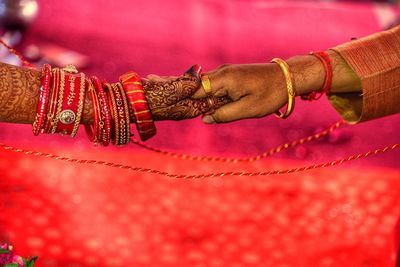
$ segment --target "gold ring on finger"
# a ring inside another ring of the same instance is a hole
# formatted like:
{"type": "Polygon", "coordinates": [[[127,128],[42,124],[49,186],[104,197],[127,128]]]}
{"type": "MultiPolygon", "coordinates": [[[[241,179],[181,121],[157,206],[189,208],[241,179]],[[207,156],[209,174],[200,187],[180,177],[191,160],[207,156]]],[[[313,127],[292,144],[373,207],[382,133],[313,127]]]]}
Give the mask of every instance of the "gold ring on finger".
{"type": "Polygon", "coordinates": [[[211,87],[211,83],[209,78],[208,75],[204,75],[201,77],[202,85],[207,96],[213,95],[212,94],[211,87]]]}

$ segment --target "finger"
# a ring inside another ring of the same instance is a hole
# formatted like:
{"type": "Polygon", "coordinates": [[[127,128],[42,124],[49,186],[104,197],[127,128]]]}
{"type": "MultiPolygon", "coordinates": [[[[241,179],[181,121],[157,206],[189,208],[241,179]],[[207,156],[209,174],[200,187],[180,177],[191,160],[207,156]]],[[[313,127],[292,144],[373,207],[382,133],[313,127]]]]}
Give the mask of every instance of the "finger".
{"type": "Polygon", "coordinates": [[[207,124],[220,123],[230,122],[242,119],[254,117],[256,116],[255,111],[255,107],[249,103],[251,103],[247,97],[240,98],[240,100],[226,104],[219,108],[213,113],[207,115],[203,117],[202,121],[207,124]]]}
{"type": "MultiPolygon", "coordinates": [[[[228,91],[224,90],[224,83],[223,74],[220,73],[222,72],[214,71],[210,71],[212,72],[205,73],[203,76],[207,75],[210,82],[211,90],[211,95],[217,96],[221,97],[227,95],[227,92],[228,91]]],[[[197,91],[193,94],[192,98],[196,99],[201,98],[207,97],[208,96],[204,88],[202,82],[201,85],[197,91]]]]}
{"type": "Polygon", "coordinates": [[[157,89],[153,91],[163,90],[162,91],[165,96],[167,105],[171,105],[177,103],[177,102],[190,96],[197,90],[200,85],[201,81],[200,74],[202,70],[201,66],[197,65],[193,65],[180,77],[176,77],[173,79],[171,79],[172,75],[165,80],[166,77],[162,77],[155,75],[150,76],[150,78],[154,78],[154,80],[157,84],[155,89],[157,89]]]}
{"type": "Polygon", "coordinates": [[[170,106],[175,104],[183,99],[188,98],[193,92],[197,90],[198,86],[198,82],[195,77],[180,77],[174,80],[155,82],[148,80],[142,80],[143,90],[145,91],[146,97],[149,103],[152,108],[161,108],[170,106]]]}
{"type": "Polygon", "coordinates": [[[224,105],[225,105],[231,102],[230,98],[224,97],[216,97],[212,96],[207,98],[199,99],[190,99],[184,100],[189,103],[189,106],[196,110],[196,116],[203,114],[207,114],[209,112],[213,112],[224,105]]]}
{"type": "Polygon", "coordinates": [[[180,120],[194,118],[200,115],[216,109],[230,102],[230,101],[227,97],[220,98],[216,97],[212,97],[210,102],[207,98],[201,99],[185,99],[171,106],[158,110],[153,110],[153,117],[156,120],[180,120]]]}
{"type": "Polygon", "coordinates": [[[151,74],[146,77],[149,81],[156,82],[165,82],[170,80],[174,80],[178,78],[177,76],[161,76],[153,74],[151,74]]]}
{"type": "Polygon", "coordinates": [[[200,84],[200,80],[199,78],[192,75],[189,76],[187,75],[178,78],[172,81],[167,82],[164,84],[162,86],[167,98],[176,99],[176,101],[175,102],[171,102],[170,105],[178,102],[179,101],[189,97],[198,89],[200,84]]]}

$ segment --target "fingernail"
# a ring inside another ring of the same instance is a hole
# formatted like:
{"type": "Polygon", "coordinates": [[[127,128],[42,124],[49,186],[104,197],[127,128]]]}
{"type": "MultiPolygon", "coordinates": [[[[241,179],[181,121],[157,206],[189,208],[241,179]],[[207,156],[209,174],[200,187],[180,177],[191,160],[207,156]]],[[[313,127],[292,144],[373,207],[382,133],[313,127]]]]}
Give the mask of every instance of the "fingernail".
{"type": "Polygon", "coordinates": [[[186,74],[194,75],[195,76],[199,78],[202,72],[202,67],[199,65],[194,65],[188,69],[185,73],[186,74]]]}
{"type": "Polygon", "coordinates": [[[216,122],[212,116],[208,115],[207,115],[203,117],[202,120],[204,123],[209,124],[215,124],[216,122]]]}
{"type": "Polygon", "coordinates": [[[193,68],[194,72],[198,74],[199,75],[201,75],[202,71],[202,67],[201,66],[196,64],[197,65],[193,65],[193,68]]]}

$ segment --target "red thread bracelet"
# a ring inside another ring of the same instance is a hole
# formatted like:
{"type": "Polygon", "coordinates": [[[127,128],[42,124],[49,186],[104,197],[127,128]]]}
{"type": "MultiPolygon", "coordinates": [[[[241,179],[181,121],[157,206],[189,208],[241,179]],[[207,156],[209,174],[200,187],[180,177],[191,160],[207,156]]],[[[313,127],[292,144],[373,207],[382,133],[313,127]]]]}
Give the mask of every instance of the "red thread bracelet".
{"type": "Polygon", "coordinates": [[[316,57],[321,63],[323,65],[324,69],[325,76],[324,83],[322,87],[322,89],[317,90],[305,95],[301,96],[302,99],[311,101],[320,99],[323,95],[329,93],[332,83],[332,68],[330,59],[326,52],[321,51],[319,52],[310,52],[309,54],[316,57]]]}

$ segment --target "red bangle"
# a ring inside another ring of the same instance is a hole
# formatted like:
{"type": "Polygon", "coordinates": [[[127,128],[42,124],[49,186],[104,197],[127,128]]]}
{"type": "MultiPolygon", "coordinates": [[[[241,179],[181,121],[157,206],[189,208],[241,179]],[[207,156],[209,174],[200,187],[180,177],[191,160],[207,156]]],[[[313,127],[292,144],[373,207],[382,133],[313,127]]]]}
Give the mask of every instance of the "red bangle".
{"type": "Polygon", "coordinates": [[[119,79],[128,98],[133,111],[136,122],[136,126],[141,139],[141,140],[145,141],[147,140],[156,134],[156,128],[144,93],[140,77],[137,73],[131,71],[122,75],[121,75],[119,79]]]}
{"type": "Polygon", "coordinates": [[[302,99],[311,101],[320,99],[323,95],[329,93],[332,83],[332,69],[331,62],[329,57],[325,52],[321,51],[319,52],[310,52],[309,54],[314,56],[320,61],[324,68],[325,77],[324,82],[324,83],[321,89],[312,92],[306,95],[301,96],[302,99]]]}
{"type": "Polygon", "coordinates": [[[97,93],[100,110],[99,130],[98,132],[97,139],[101,142],[103,146],[108,146],[110,142],[111,134],[111,118],[110,109],[105,91],[104,92],[103,86],[100,81],[97,77],[92,77],[91,80],[97,93]]]}
{"type": "Polygon", "coordinates": [[[109,107],[110,115],[110,140],[112,140],[113,141],[115,137],[115,128],[113,127],[115,124],[115,119],[114,121],[116,110],[115,112],[114,107],[112,99],[113,92],[112,91],[111,84],[104,80],[103,80],[102,84],[104,89],[107,96],[107,102],[109,107]]]}
{"type": "Polygon", "coordinates": [[[91,80],[88,80],[88,90],[91,98],[93,110],[94,117],[92,125],[88,124],[85,124],[85,129],[87,134],[90,141],[96,144],[97,144],[101,141],[99,140],[98,139],[99,133],[100,112],[100,108],[97,93],[93,84],[91,80]]]}
{"type": "Polygon", "coordinates": [[[60,75],[59,83],[53,88],[56,90],[57,94],[57,98],[55,100],[55,104],[54,102],[55,108],[54,112],[52,115],[53,119],[52,120],[52,126],[50,132],[52,134],[56,133],[57,126],[59,121],[59,116],[61,112],[63,99],[65,87],[65,74],[66,73],[59,69],[60,75]]]}
{"type": "Polygon", "coordinates": [[[120,84],[116,83],[117,84],[111,84],[112,93],[111,94],[112,101],[114,108],[114,121],[115,125],[114,144],[117,146],[127,145],[130,141],[131,134],[130,129],[130,122],[128,105],[129,105],[128,101],[125,94],[124,95],[124,90],[120,84]]]}
{"type": "Polygon", "coordinates": [[[50,65],[46,64],[44,64],[42,68],[42,74],[40,92],[39,97],[39,101],[37,107],[37,113],[35,119],[33,123],[33,127],[32,129],[35,136],[39,135],[45,124],[45,121],[47,113],[47,108],[49,100],[50,89],[51,79],[51,69],[50,65]]]}
{"type": "Polygon", "coordinates": [[[81,121],[84,107],[86,94],[87,84],[87,80],[84,73],[80,73],[80,89],[78,97],[78,106],[76,112],[76,117],[71,134],[69,135],[73,138],[77,134],[81,121]]]}
{"type": "Polygon", "coordinates": [[[55,113],[56,112],[58,93],[57,86],[59,86],[60,74],[60,72],[58,68],[52,70],[52,80],[50,90],[50,99],[48,105],[48,109],[45,123],[43,132],[46,133],[51,133],[51,130],[53,126],[55,113]]]}
{"type": "Polygon", "coordinates": [[[85,89],[85,84],[82,85],[82,79],[85,78],[80,76],[84,74],[77,75],[73,73],[64,72],[64,90],[63,95],[62,102],[57,104],[61,107],[57,120],[57,125],[55,133],[60,133],[64,135],[71,135],[74,129],[75,123],[78,122],[78,108],[80,103],[79,98],[80,92],[85,89]]]}

